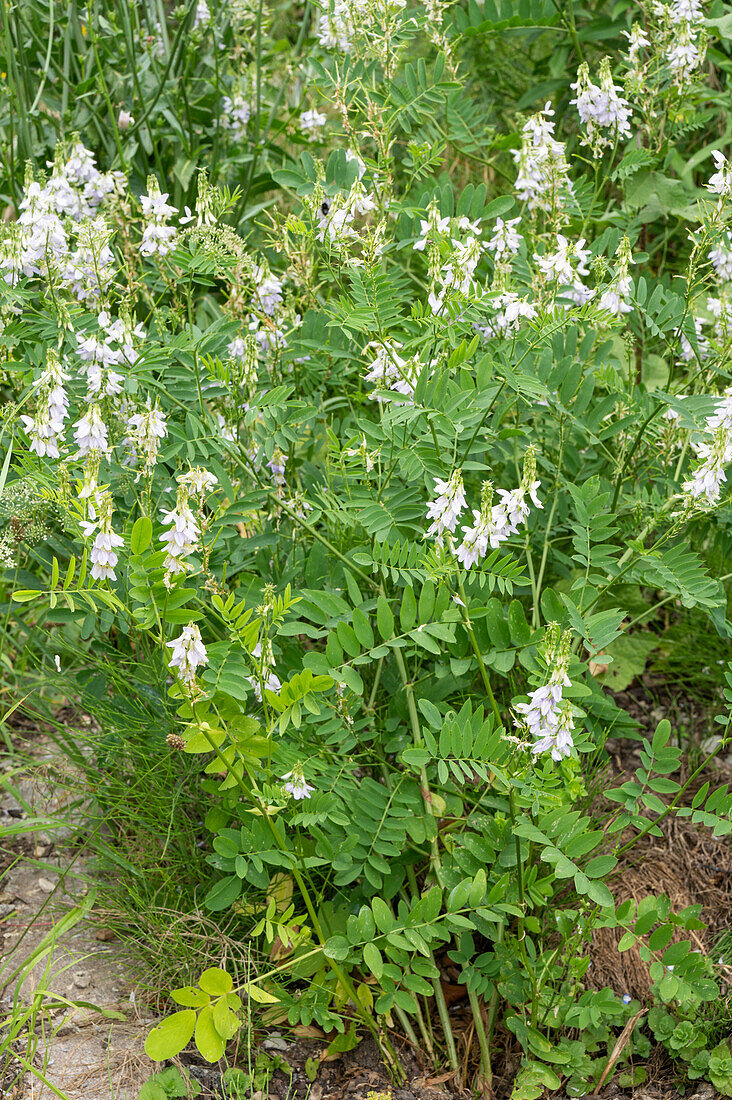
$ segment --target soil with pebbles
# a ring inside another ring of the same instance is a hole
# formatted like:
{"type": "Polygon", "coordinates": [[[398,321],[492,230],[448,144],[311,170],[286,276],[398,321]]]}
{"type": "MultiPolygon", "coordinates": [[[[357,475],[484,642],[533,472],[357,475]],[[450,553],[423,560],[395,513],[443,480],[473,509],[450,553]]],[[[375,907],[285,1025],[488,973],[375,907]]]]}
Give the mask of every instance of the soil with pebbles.
{"type": "Polygon", "coordinates": [[[71,1100],[135,1100],[151,1066],[143,1051],[144,1038],[153,1022],[140,1017],[123,949],[91,918],[93,881],[81,845],[70,845],[75,810],[67,764],[52,741],[39,734],[18,743],[30,762],[19,772],[15,761],[6,760],[0,778],[0,1018],[9,1015],[13,1003],[38,1005],[32,1038],[15,1043],[15,1057],[0,1060],[0,1095],[5,1100],[51,1100],[60,1093],[71,1100]],[[80,907],[87,912],[73,925],[68,916],[80,907]],[[72,925],[55,937],[53,933],[63,919],[72,925]],[[21,1058],[34,1068],[24,1073],[21,1058]]]}

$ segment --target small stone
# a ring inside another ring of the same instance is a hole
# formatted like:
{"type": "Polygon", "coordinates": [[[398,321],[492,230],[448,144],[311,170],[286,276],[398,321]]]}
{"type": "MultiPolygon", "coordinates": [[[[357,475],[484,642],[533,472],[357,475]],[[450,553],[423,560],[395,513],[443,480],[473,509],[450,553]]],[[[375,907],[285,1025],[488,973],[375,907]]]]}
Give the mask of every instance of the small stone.
{"type": "Polygon", "coordinates": [[[98,928],[93,932],[94,937],[97,941],[108,942],[115,940],[116,938],[114,931],[108,928],[98,928]]]}
{"type": "Polygon", "coordinates": [[[54,883],[42,876],[37,880],[37,884],[40,889],[46,893],[50,893],[54,891],[56,887],[54,883]]]}
{"type": "Polygon", "coordinates": [[[74,985],[80,989],[85,989],[89,987],[91,980],[89,973],[86,971],[79,971],[74,974],[74,985]]]}
{"type": "Polygon", "coordinates": [[[285,1039],[278,1035],[271,1035],[262,1042],[262,1046],[266,1049],[282,1051],[286,1051],[289,1045],[285,1039]]]}

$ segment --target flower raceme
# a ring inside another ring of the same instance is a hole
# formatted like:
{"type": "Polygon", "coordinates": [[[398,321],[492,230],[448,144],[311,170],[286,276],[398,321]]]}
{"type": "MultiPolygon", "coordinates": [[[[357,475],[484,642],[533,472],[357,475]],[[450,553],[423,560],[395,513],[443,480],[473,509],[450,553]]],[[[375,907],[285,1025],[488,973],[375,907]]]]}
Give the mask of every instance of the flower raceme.
{"type": "Polygon", "coordinates": [[[713,414],[708,417],[705,426],[708,437],[695,445],[697,457],[701,460],[688,480],[682,485],[691,505],[714,505],[719,501],[722,484],[727,481],[725,468],[732,460],[732,393],[728,392],[720,401],[713,414]]]}
{"type": "Polygon", "coordinates": [[[191,686],[195,680],[196,672],[199,667],[208,663],[208,657],[205,645],[203,644],[199,628],[196,624],[190,624],[184,627],[179,637],[165,644],[173,651],[170,658],[170,668],[176,668],[179,680],[185,685],[191,686]]]}
{"type": "Polygon", "coordinates": [[[148,193],[140,198],[142,211],[147,223],[143,231],[140,249],[142,255],[148,257],[157,253],[163,257],[173,249],[176,228],[167,224],[169,218],[178,212],[177,208],[167,204],[168,194],[161,192],[158,182],[153,175],[147,181],[148,193]]]}
{"type": "Polygon", "coordinates": [[[466,500],[461,472],[457,470],[452,473],[447,481],[438,478],[434,478],[437,497],[428,505],[427,516],[432,522],[426,533],[427,537],[435,537],[440,545],[445,532],[453,533],[460,517],[467,504],[466,500]]]}
{"type": "MultiPolygon", "coordinates": [[[[529,448],[525,456],[522,483],[514,490],[498,489],[499,503],[493,504],[493,488],[488,481],[483,484],[481,508],[472,510],[474,524],[462,527],[464,538],[455,551],[457,559],[468,570],[487,554],[489,546],[494,549],[517,532],[530,514],[527,496],[537,508],[543,508],[537,493],[541,483],[536,478],[536,461],[534,448],[529,448]]],[[[434,478],[438,497],[428,505],[427,516],[433,521],[425,536],[435,538],[441,546],[445,533],[454,534],[459,519],[467,505],[461,471],[454,471],[448,481],[434,478]]]]}
{"type": "Polygon", "coordinates": [[[148,397],[145,407],[139,412],[132,415],[127,421],[129,435],[124,442],[128,450],[127,462],[131,464],[141,463],[141,472],[149,475],[156,465],[160,441],[167,437],[167,419],[157,405],[153,405],[150,397],[148,397]]]}
{"type": "Polygon", "coordinates": [[[164,564],[166,572],[166,583],[169,584],[171,575],[188,572],[187,558],[199,548],[201,532],[200,519],[207,492],[215,486],[217,482],[215,475],[199,467],[177,476],[178,490],[175,508],[163,512],[162,522],[168,529],[160,538],[166,549],[164,564]],[[189,498],[194,495],[199,497],[198,516],[194,514],[189,504],[189,498]]]}
{"type": "Polygon", "coordinates": [[[21,421],[30,440],[30,449],[40,457],[59,457],[59,444],[64,428],[64,423],[68,415],[69,401],[64,385],[70,378],[69,373],[62,369],[59,357],[49,349],[46,360],[47,365],[37,384],[37,404],[34,416],[21,414],[21,421]]]}
{"type": "Polygon", "coordinates": [[[299,761],[296,763],[291,771],[282,776],[283,784],[283,790],[295,800],[303,800],[310,797],[315,788],[306,782],[302,765],[299,761]]]}
{"type": "Polygon", "coordinates": [[[631,136],[632,107],[620,94],[620,88],[614,84],[610,68],[610,59],[606,56],[601,62],[599,71],[600,83],[595,85],[590,78],[588,65],[584,63],[578,68],[577,81],[570,86],[577,94],[571,102],[576,105],[585,133],[583,143],[591,148],[594,157],[600,157],[606,148],[611,147],[619,140],[631,136]]]}
{"type": "Polygon", "coordinates": [[[97,495],[96,508],[93,514],[99,518],[81,522],[83,536],[88,539],[94,534],[94,539],[89,557],[92,564],[90,571],[92,578],[99,580],[116,580],[115,567],[118,561],[116,549],[124,544],[124,539],[113,530],[112,522],[113,503],[111,493],[102,492],[97,495]]]}
{"type": "Polygon", "coordinates": [[[572,734],[574,727],[571,705],[562,700],[564,687],[572,687],[568,672],[571,638],[571,631],[566,631],[561,635],[558,624],[552,623],[547,627],[544,648],[549,674],[544,683],[528,694],[528,702],[516,704],[514,708],[518,716],[515,720],[516,727],[524,728],[536,739],[531,750],[536,755],[549,752],[553,760],[558,761],[570,755],[574,744],[572,734]]]}

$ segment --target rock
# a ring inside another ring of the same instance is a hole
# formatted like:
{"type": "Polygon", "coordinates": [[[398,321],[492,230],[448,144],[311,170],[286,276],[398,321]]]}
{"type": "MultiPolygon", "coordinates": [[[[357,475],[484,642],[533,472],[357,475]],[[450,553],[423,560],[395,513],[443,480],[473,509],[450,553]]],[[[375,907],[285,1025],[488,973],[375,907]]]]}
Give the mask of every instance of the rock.
{"type": "Polygon", "coordinates": [[[99,928],[94,931],[93,936],[97,941],[108,942],[115,940],[117,937],[113,930],[106,928],[99,928]]]}
{"type": "Polygon", "coordinates": [[[262,1046],[266,1049],[270,1050],[285,1051],[287,1050],[289,1045],[285,1039],[278,1035],[273,1034],[262,1042],[262,1046]]]}
{"type": "Polygon", "coordinates": [[[74,986],[80,989],[84,989],[88,988],[91,982],[90,974],[86,971],[79,971],[74,974],[74,986]]]}
{"type": "Polygon", "coordinates": [[[51,893],[56,889],[56,884],[41,876],[37,881],[38,886],[43,892],[47,893],[51,893]]]}

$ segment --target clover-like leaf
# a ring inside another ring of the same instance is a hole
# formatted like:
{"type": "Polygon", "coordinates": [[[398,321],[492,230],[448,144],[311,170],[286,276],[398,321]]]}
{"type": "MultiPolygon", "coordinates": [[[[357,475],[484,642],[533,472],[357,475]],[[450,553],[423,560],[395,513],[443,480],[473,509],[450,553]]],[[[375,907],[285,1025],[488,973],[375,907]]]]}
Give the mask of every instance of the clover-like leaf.
{"type": "Polygon", "coordinates": [[[155,1061],[163,1061],[173,1057],[186,1047],[192,1037],[196,1023],[196,1012],[190,1008],[176,1013],[164,1020],[151,1031],[145,1042],[145,1051],[150,1058],[155,1061]]]}

